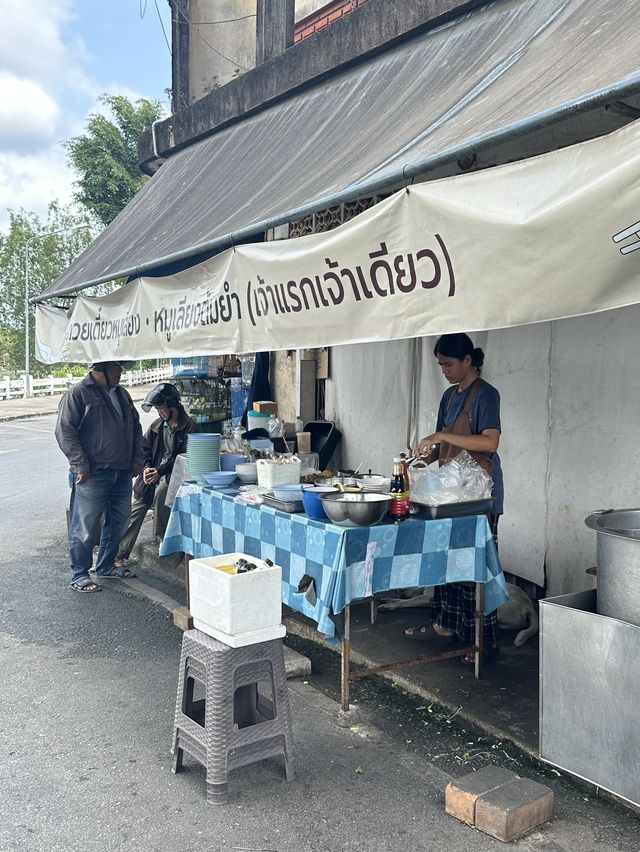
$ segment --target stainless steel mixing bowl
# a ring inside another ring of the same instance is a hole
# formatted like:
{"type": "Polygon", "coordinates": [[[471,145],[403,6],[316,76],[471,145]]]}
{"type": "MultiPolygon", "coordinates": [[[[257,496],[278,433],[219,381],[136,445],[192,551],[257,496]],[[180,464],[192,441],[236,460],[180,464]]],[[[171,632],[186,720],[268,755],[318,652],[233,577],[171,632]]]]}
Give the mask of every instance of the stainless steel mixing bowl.
{"type": "Polygon", "coordinates": [[[366,526],[378,524],[387,514],[391,500],[390,496],[377,493],[333,493],[318,494],[327,515],[332,522],[345,526],[366,526]]]}

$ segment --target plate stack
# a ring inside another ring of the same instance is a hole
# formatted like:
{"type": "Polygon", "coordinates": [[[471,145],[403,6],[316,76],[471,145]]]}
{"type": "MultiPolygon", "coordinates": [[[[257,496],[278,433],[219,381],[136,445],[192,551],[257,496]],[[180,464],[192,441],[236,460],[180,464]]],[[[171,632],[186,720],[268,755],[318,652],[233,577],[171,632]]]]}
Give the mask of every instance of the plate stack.
{"type": "Polygon", "coordinates": [[[216,433],[193,433],[188,435],[187,450],[187,465],[190,478],[201,484],[207,484],[203,474],[220,470],[220,445],[221,435],[216,433]]]}

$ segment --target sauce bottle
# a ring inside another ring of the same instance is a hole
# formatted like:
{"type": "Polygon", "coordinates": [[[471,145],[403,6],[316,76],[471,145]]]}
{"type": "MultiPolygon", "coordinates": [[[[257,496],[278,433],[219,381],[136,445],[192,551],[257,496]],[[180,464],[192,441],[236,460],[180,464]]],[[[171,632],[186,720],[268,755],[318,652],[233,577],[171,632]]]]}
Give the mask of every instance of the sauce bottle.
{"type": "Polygon", "coordinates": [[[405,484],[402,468],[401,458],[397,457],[394,460],[393,473],[390,490],[390,494],[392,499],[389,509],[389,516],[397,523],[404,521],[409,513],[409,496],[405,484]]]}

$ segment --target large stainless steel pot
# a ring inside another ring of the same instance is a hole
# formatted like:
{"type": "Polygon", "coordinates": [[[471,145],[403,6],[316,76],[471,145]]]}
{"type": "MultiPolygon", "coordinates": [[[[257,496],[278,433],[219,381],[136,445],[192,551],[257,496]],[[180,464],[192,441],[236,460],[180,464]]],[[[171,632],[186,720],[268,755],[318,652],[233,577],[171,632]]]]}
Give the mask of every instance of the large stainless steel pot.
{"type": "Polygon", "coordinates": [[[640,626],[640,508],[605,510],[593,513],[585,519],[586,525],[597,532],[597,610],[599,614],[612,617],[640,626]]]}

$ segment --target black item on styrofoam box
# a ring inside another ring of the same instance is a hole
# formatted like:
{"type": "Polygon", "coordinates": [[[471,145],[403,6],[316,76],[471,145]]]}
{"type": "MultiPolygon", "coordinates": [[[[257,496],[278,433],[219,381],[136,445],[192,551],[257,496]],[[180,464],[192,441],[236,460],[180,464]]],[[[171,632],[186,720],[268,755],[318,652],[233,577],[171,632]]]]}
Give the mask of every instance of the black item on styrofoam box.
{"type": "Polygon", "coordinates": [[[316,452],[319,456],[319,467],[321,471],[326,469],[332,456],[342,437],[341,431],[337,429],[333,421],[319,420],[314,421],[309,421],[304,424],[304,431],[311,433],[311,452],[316,452]]]}

